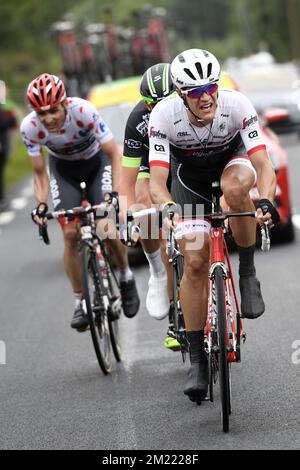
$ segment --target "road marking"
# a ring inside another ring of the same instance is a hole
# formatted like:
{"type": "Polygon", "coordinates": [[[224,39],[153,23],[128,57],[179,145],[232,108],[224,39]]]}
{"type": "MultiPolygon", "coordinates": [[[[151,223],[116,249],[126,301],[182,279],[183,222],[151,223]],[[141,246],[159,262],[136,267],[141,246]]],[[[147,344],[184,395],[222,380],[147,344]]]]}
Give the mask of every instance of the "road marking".
{"type": "Polygon", "coordinates": [[[31,197],[32,195],[33,197],[34,191],[33,184],[30,184],[32,185],[26,187],[22,189],[21,194],[23,196],[27,198],[31,197]]]}
{"type": "Polygon", "coordinates": [[[15,212],[11,211],[7,211],[9,212],[5,212],[1,214],[0,215],[0,225],[6,225],[10,223],[15,217],[16,216],[15,212]]]}
{"type": "Polygon", "coordinates": [[[294,214],[292,217],[292,221],[296,228],[300,230],[300,214],[294,214]]]}
{"type": "Polygon", "coordinates": [[[28,202],[28,200],[27,199],[23,197],[18,197],[20,198],[16,198],[12,199],[10,204],[12,209],[15,210],[21,210],[27,206],[28,202]]]}

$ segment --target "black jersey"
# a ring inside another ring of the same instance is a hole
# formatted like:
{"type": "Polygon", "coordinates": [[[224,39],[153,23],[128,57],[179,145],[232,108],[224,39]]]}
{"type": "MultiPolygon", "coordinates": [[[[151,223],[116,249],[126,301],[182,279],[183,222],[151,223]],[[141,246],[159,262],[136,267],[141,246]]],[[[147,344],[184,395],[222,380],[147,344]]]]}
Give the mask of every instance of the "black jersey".
{"type": "Polygon", "coordinates": [[[149,165],[148,161],[149,159],[149,148],[148,127],[150,115],[150,111],[142,99],[134,108],[130,114],[126,124],[123,155],[123,167],[140,168],[140,170],[148,171],[149,165]]]}

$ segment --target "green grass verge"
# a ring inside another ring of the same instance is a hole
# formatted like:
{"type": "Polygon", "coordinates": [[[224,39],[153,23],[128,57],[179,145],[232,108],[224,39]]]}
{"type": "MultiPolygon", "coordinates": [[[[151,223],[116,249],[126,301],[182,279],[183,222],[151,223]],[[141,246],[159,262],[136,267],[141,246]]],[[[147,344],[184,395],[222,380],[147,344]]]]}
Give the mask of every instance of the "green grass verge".
{"type": "Polygon", "coordinates": [[[13,136],[12,141],[12,145],[11,154],[6,166],[5,171],[5,183],[6,191],[12,185],[16,183],[30,173],[31,169],[31,162],[21,138],[21,137],[17,131],[13,136]]]}

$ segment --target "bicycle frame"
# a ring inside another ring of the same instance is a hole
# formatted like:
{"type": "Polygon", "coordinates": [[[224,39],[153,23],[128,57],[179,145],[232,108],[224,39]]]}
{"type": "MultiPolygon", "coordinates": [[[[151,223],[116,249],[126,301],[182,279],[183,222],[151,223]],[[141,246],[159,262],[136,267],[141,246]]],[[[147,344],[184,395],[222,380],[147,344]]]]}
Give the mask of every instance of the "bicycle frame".
{"type": "Polygon", "coordinates": [[[208,314],[205,332],[206,336],[206,344],[207,352],[210,353],[213,346],[212,332],[216,330],[216,314],[214,310],[215,303],[213,298],[214,292],[214,280],[216,267],[220,265],[225,280],[226,310],[227,319],[226,324],[227,329],[226,333],[227,343],[227,358],[228,362],[240,362],[241,358],[240,349],[240,342],[241,338],[245,338],[243,331],[240,309],[234,282],[230,259],[225,239],[223,226],[217,220],[218,226],[212,226],[210,230],[211,248],[211,257],[209,275],[208,298],[208,314]],[[234,312],[234,306],[235,304],[236,314],[234,312]]]}

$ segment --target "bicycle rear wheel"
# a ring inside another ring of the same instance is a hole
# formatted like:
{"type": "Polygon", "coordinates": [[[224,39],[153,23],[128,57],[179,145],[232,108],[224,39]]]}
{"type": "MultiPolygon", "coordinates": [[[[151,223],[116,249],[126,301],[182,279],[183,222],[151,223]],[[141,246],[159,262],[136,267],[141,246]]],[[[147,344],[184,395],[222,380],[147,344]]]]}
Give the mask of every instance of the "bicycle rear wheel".
{"type": "Polygon", "coordinates": [[[87,245],[83,245],[81,249],[81,253],[83,273],[83,294],[90,326],[90,330],[94,347],[99,365],[104,374],[107,374],[111,372],[112,362],[111,353],[110,330],[107,312],[108,302],[107,295],[106,300],[107,305],[105,305],[105,293],[103,287],[100,271],[95,252],[87,245]]]}
{"type": "Polygon", "coordinates": [[[226,308],[226,303],[225,292],[226,294],[225,282],[223,278],[223,271],[221,267],[217,267],[215,270],[215,283],[216,297],[217,317],[218,327],[217,331],[218,337],[218,361],[219,377],[221,401],[221,416],[223,431],[228,433],[229,429],[229,418],[231,411],[230,388],[230,374],[229,365],[227,359],[227,331],[226,308]]]}

